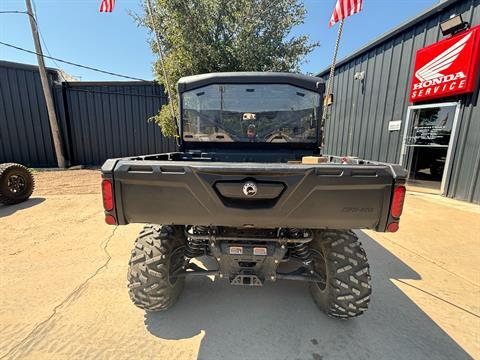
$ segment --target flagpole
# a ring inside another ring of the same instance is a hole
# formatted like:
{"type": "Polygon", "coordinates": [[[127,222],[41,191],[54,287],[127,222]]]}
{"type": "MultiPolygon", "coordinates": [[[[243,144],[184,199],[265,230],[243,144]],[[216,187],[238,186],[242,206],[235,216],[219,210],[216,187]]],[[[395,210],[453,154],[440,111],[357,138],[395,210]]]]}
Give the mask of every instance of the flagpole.
{"type": "Polygon", "coordinates": [[[321,125],[321,144],[322,152],[323,154],[325,139],[325,124],[327,119],[327,115],[328,103],[329,95],[333,93],[334,78],[334,74],[335,70],[338,51],[341,38],[343,30],[344,22],[343,18],[339,23],[339,27],[333,55],[332,63],[330,69],[326,92],[325,100],[323,106],[322,120],[321,125]]]}
{"type": "MultiPolygon", "coordinates": [[[[172,117],[175,123],[177,131],[177,136],[179,136],[179,131],[174,109],[172,101],[172,97],[168,78],[165,67],[164,56],[163,50],[161,45],[159,33],[156,28],[153,13],[151,0],[146,0],[148,10],[153,33],[155,34],[155,38],[158,49],[159,56],[164,80],[164,84],[167,89],[167,93],[169,105],[172,117]]],[[[178,146],[178,139],[177,144],[178,146]]]]}

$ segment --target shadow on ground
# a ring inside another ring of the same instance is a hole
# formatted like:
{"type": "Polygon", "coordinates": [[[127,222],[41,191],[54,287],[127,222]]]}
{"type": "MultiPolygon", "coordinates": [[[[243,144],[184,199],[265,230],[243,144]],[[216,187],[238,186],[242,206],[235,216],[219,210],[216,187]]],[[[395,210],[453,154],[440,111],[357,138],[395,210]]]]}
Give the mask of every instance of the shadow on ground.
{"type": "Polygon", "coordinates": [[[348,321],[330,319],[317,309],[311,298],[306,284],[298,282],[286,282],[268,283],[261,288],[233,287],[224,282],[213,283],[208,279],[193,278],[187,281],[185,290],[179,302],[170,310],[164,313],[145,313],[146,328],[154,335],[163,339],[187,339],[204,332],[198,358],[204,360],[227,359],[310,359],[314,360],[347,359],[471,359],[468,354],[392,283],[391,279],[419,279],[419,275],[375,241],[364,234],[359,234],[369,257],[372,272],[373,294],[370,310],[362,317],[348,321]]]}
{"type": "Polygon", "coordinates": [[[33,197],[35,198],[31,198],[24,202],[18,204],[12,205],[6,205],[0,204],[0,218],[8,216],[14,214],[16,211],[26,209],[37,205],[45,201],[45,198],[41,197],[33,197]]]}

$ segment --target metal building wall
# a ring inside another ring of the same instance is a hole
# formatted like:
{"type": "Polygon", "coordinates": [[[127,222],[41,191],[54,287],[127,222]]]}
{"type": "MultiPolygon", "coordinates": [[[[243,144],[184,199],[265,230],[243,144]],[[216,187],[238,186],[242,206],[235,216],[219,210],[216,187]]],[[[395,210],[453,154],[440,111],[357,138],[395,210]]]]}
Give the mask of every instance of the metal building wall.
{"type": "MultiPolygon", "coordinates": [[[[0,162],[18,162],[30,166],[56,166],[56,159],[52,141],[48,116],[46,105],[37,68],[33,66],[16,64],[0,61],[0,162]]],[[[49,79],[56,78],[56,71],[48,71],[49,79]]]]}
{"type": "Polygon", "coordinates": [[[476,203],[480,203],[480,117],[479,88],[477,87],[476,93],[467,97],[465,104],[462,108],[459,120],[460,126],[456,144],[454,144],[453,152],[454,156],[452,170],[447,191],[447,196],[476,203]]]}
{"type": "MultiPolygon", "coordinates": [[[[331,117],[326,124],[326,153],[337,155],[349,155],[371,160],[399,163],[403,133],[409,100],[409,90],[412,79],[415,55],[417,50],[443,39],[438,25],[453,13],[460,14],[474,26],[480,24],[480,0],[448,0],[427,13],[422,14],[413,22],[401,26],[339,63],[335,75],[334,103],[332,107],[331,117]],[[400,131],[388,131],[388,122],[402,119],[402,127],[400,131]],[[365,81],[354,80],[355,73],[365,71],[365,81]]],[[[480,124],[480,110],[478,106],[478,89],[476,94],[459,98],[464,105],[460,117],[460,129],[454,149],[453,166],[447,189],[448,196],[473,202],[480,202],[480,124]]],[[[328,69],[318,75],[328,79],[328,69]]]]}
{"type": "MultiPolygon", "coordinates": [[[[175,139],[163,137],[157,125],[146,120],[157,113],[162,104],[166,102],[162,87],[154,82],[60,82],[56,69],[48,69],[58,119],[64,146],[64,154],[71,165],[101,165],[107,158],[175,151],[175,139]]],[[[37,66],[0,61],[0,162],[18,162],[30,167],[57,167],[47,110],[37,66]]]]}
{"type": "Polygon", "coordinates": [[[175,139],[163,137],[159,127],[154,123],[146,121],[157,112],[166,101],[162,87],[152,82],[141,83],[135,82],[88,83],[84,82],[70,82],[63,87],[66,119],[69,126],[70,150],[71,164],[99,165],[103,163],[106,159],[110,158],[175,151],[175,139]]]}

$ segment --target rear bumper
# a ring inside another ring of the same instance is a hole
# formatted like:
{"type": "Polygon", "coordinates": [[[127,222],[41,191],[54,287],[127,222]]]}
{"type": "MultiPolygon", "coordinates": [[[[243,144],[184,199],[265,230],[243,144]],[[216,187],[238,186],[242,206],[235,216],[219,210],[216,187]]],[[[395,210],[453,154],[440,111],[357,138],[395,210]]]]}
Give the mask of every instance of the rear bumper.
{"type": "Polygon", "coordinates": [[[116,207],[114,211],[118,224],[139,223],[212,225],[222,226],[267,228],[292,227],[317,229],[332,228],[336,229],[365,228],[385,231],[389,216],[389,209],[394,184],[404,183],[405,172],[398,166],[386,164],[360,165],[324,164],[314,165],[290,164],[228,163],[173,161],[121,160],[107,160],[102,169],[103,177],[113,179],[116,207]],[[246,181],[253,181],[259,184],[275,185],[278,190],[274,198],[243,198],[234,195],[238,184],[238,195],[246,181]],[[220,184],[228,184],[228,193],[223,193],[220,184]]]}

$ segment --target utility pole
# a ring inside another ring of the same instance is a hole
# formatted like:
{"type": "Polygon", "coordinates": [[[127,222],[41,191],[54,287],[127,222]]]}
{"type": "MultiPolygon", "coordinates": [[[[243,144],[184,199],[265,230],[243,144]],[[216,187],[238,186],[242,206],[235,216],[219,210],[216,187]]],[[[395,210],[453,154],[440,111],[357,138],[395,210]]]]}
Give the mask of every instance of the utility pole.
{"type": "Polygon", "coordinates": [[[47,75],[41,46],[38,31],[37,24],[33,14],[31,2],[30,0],[25,0],[28,14],[37,57],[40,77],[48,112],[49,119],[53,141],[57,162],[59,168],[65,168],[66,166],[65,159],[63,154],[61,137],[54,105],[52,94],[47,75]]]}

